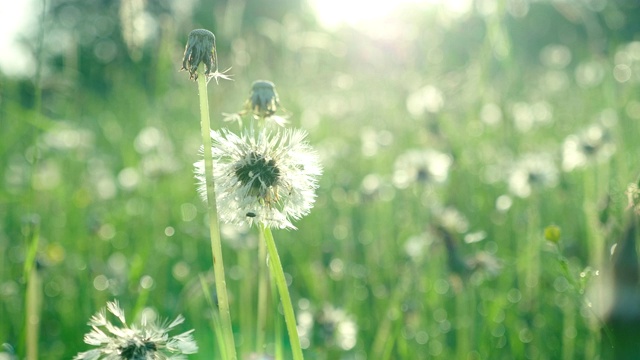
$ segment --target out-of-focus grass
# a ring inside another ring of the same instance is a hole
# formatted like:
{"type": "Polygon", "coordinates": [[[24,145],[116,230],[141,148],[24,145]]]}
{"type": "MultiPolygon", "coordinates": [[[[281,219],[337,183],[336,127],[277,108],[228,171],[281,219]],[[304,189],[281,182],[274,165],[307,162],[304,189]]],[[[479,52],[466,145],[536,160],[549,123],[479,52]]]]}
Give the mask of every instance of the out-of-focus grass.
{"type": "MultiPolygon", "coordinates": [[[[293,299],[303,309],[320,310],[326,303],[344,309],[358,326],[357,344],[345,352],[315,335],[306,353],[307,358],[444,358],[591,358],[600,351],[602,317],[595,316],[585,292],[590,273],[606,269],[609,251],[624,227],[625,188],[637,175],[639,103],[633,99],[638,89],[638,44],[614,37],[611,29],[596,39],[581,34],[585,26],[573,25],[548,5],[536,4],[524,18],[506,12],[451,20],[434,13],[416,12],[386,26],[394,36],[376,36],[345,29],[330,34],[289,15],[281,23],[259,19],[228,39],[218,38],[221,69],[233,66],[234,81],[210,85],[214,127],[236,125],[220,123],[221,113],[240,110],[254,79],[269,79],[276,83],[282,104],[292,113],[291,126],[306,128],[325,165],[315,209],[296,225],[300,230],[275,232],[293,299]],[[605,116],[610,121],[616,152],[608,161],[559,175],[556,186],[534,190],[526,199],[510,194],[507,179],[512,164],[527,153],[548,153],[560,167],[563,139],[605,116]],[[397,189],[393,185],[394,160],[407,150],[430,148],[452,155],[453,163],[445,184],[397,189]],[[468,220],[467,230],[452,234],[460,259],[480,253],[497,258],[502,267],[494,274],[453,272],[443,238],[434,231],[435,206],[455,208],[468,220]],[[559,250],[543,239],[543,229],[553,223],[562,229],[559,250]],[[407,239],[427,232],[422,255],[405,253],[407,239]],[[571,32],[565,37],[534,32],[546,14],[555,28],[571,32]],[[408,105],[408,99],[426,86],[433,86],[416,105],[408,105]],[[466,243],[462,236],[483,231],[480,242],[466,243]],[[607,49],[597,49],[593,42],[608,40],[607,49]],[[593,251],[605,254],[600,264],[593,251]]],[[[185,33],[165,23],[159,45],[143,59],[128,66],[104,65],[103,85],[91,84],[72,54],[54,71],[42,77],[42,108],[31,108],[30,82],[3,78],[0,96],[0,251],[0,340],[19,348],[24,327],[26,283],[22,271],[29,243],[24,224],[38,214],[41,236],[37,255],[44,294],[40,331],[40,354],[43,359],[68,358],[88,347],[82,340],[88,318],[112,298],[138,314],[153,308],[164,319],[183,313],[201,348],[195,359],[206,359],[215,354],[210,315],[200,284],[200,274],[212,281],[204,206],[196,193],[192,170],[199,146],[196,85],[178,70],[185,33]]],[[[228,242],[224,250],[232,312],[238,344],[245,354],[254,350],[257,272],[257,248],[228,242]]],[[[274,314],[268,318],[268,349],[274,349],[274,314]]]]}

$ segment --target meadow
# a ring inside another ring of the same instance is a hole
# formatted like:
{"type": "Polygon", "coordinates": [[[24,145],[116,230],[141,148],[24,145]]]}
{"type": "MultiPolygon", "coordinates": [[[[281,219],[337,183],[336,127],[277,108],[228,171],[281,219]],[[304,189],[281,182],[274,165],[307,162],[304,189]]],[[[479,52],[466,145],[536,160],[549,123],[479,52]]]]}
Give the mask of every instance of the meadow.
{"type": "MultiPolygon", "coordinates": [[[[640,6],[624,1],[583,2],[478,1],[463,15],[434,5],[401,10],[392,17],[357,27],[322,28],[306,4],[291,0],[268,6],[259,2],[204,2],[189,7],[154,3],[141,10],[135,1],[105,4],[52,0],[30,42],[38,64],[31,77],[17,78],[0,73],[0,297],[0,358],[67,359],[92,348],[83,342],[91,315],[116,298],[129,319],[186,317],[175,334],[192,329],[200,351],[188,359],[220,358],[215,330],[215,291],[206,203],[198,195],[193,165],[202,156],[197,85],[180,68],[189,31],[204,27],[216,34],[219,70],[229,69],[232,79],[208,83],[212,128],[238,131],[238,123],[223,122],[224,114],[241,111],[256,79],[273,81],[279,96],[279,114],[289,117],[287,127],[304,129],[324,168],[312,213],[295,223],[297,230],[273,230],[298,320],[301,341],[306,359],[625,359],[636,354],[626,336],[640,329],[637,245],[637,211],[640,141],[640,43],[634,18],[640,17],[640,6]],[[147,22],[147,33],[134,26],[139,15],[147,22]]],[[[268,299],[264,349],[256,349],[259,263],[257,230],[221,226],[233,331],[240,359],[290,358],[290,346],[275,293],[268,299]]]]}

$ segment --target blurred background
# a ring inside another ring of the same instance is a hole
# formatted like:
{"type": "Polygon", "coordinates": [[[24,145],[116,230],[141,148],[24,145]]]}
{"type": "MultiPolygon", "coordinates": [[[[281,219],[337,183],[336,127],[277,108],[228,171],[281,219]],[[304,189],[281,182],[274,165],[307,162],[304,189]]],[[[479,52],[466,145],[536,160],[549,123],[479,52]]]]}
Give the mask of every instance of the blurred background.
{"type": "MultiPolygon", "coordinates": [[[[621,326],[628,333],[640,329],[636,228],[638,166],[640,103],[640,4],[633,0],[532,1],[526,0],[386,1],[252,0],[123,0],[119,1],[35,0],[0,3],[0,327],[1,359],[23,358],[28,320],[39,328],[39,358],[66,359],[90,348],[82,341],[90,315],[117,298],[131,320],[147,317],[172,318],[181,313],[187,318],[181,330],[193,329],[201,351],[193,359],[217,357],[210,314],[198,277],[213,281],[205,206],[197,195],[192,165],[200,156],[197,85],[180,68],[187,37],[192,29],[205,28],[215,32],[220,70],[231,68],[232,80],[209,84],[212,127],[238,129],[220,114],[240,111],[255,79],[273,80],[292,127],[305,129],[324,166],[316,205],[309,216],[296,223],[298,231],[274,231],[298,318],[302,344],[308,359],[542,359],[607,358],[621,326]],[[36,284],[40,307],[26,309],[26,284],[36,284]]],[[[258,354],[273,354],[278,341],[288,350],[286,334],[274,325],[276,306],[271,303],[266,349],[255,349],[257,234],[225,227],[223,243],[236,341],[243,359],[258,354]]]]}

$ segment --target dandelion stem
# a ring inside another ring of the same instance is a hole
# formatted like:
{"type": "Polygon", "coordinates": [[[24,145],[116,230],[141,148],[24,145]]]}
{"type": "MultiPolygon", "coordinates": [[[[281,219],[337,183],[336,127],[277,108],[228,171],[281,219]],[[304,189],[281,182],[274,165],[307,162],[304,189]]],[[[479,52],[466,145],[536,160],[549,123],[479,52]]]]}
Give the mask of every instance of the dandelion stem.
{"type": "Polygon", "coordinates": [[[290,297],[283,270],[272,233],[270,228],[260,224],[260,230],[265,240],[269,256],[269,263],[272,270],[271,272],[279,292],[285,319],[293,354],[293,360],[302,360],[303,356],[297,331],[295,316],[290,297]]]}
{"type": "Polygon", "coordinates": [[[229,307],[229,303],[227,294],[221,243],[214,187],[211,136],[207,87],[207,77],[201,69],[198,69],[199,75],[197,79],[199,92],[201,120],[201,131],[203,143],[204,157],[205,176],[208,210],[211,244],[216,288],[222,328],[225,337],[226,347],[226,358],[233,360],[237,359],[229,307]]]}
{"type": "Polygon", "coordinates": [[[265,334],[268,300],[267,296],[268,288],[268,276],[265,268],[266,250],[266,243],[262,232],[261,231],[258,247],[258,300],[257,326],[256,341],[256,351],[259,353],[264,351],[265,334]]]}
{"type": "Polygon", "coordinates": [[[34,360],[38,359],[38,343],[42,302],[42,288],[40,275],[37,266],[37,251],[39,243],[39,236],[40,232],[39,219],[35,217],[28,224],[24,230],[28,234],[28,239],[27,252],[24,267],[24,277],[27,282],[25,298],[25,331],[23,334],[24,347],[26,351],[24,358],[28,360],[34,360]]]}

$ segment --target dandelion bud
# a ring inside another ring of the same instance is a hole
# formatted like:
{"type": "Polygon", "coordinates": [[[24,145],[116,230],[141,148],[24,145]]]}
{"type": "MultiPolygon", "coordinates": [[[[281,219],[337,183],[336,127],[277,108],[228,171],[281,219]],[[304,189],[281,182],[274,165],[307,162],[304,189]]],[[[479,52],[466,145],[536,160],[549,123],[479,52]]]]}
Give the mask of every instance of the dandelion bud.
{"type": "Polygon", "coordinates": [[[264,80],[257,80],[252,85],[251,95],[249,100],[251,105],[251,110],[256,117],[263,118],[273,115],[276,112],[279,105],[279,100],[274,83],[264,80]]]}
{"type": "Polygon", "coordinates": [[[544,230],[544,237],[546,240],[557,244],[558,243],[560,242],[561,231],[560,227],[559,227],[555,225],[548,225],[544,230]]]}
{"type": "Polygon", "coordinates": [[[205,67],[204,73],[208,78],[217,73],[217,56],[215,44],[215,37],[213,33],[205,29],[197,29],[190,32],[184,54],[182,66],[181,70],[187,70],[190,74],[190,79],[197,80],[197,70],[200,64],[203,63],[205,67]]]}

